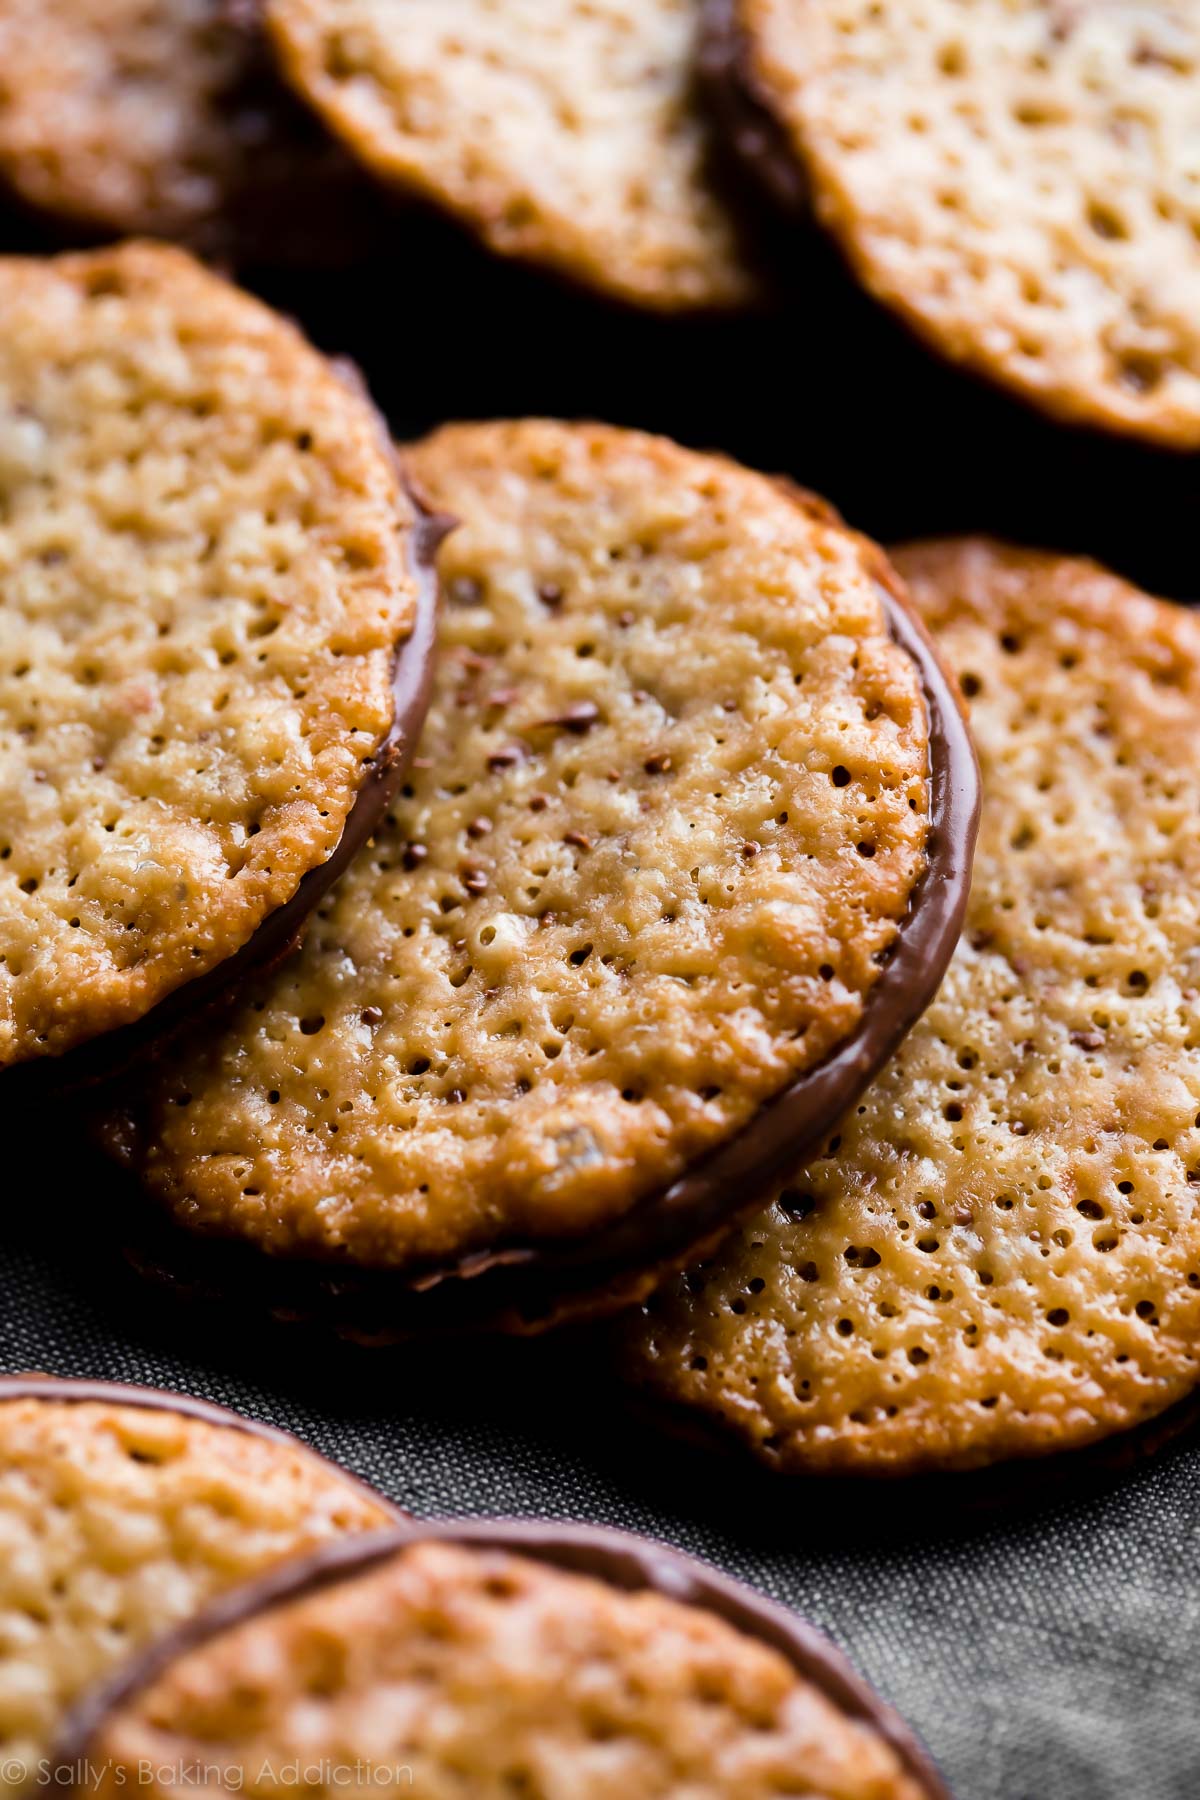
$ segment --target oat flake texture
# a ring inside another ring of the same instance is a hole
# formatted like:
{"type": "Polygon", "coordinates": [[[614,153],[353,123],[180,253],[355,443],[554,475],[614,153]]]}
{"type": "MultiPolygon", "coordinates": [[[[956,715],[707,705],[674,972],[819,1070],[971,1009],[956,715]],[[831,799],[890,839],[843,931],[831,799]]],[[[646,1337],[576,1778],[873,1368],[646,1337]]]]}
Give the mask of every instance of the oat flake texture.
{"type": "Polygon", "coordinates": [[[112,1131],[159,1201],[184,1224],[238,1236],[273,1252],[408,1269],[518,1242],[564,1240],[616,1220],[754,1117],[760,1105],[851,1034],[924,867],[929,795],[928,723],[916,668],[890,637],[877,583],[878,555],[829,516],[738,466],[636,433],[535,422],[447,428],[409,454],[409,467],[433,504],[461,519],[439,559],[446,596],[436,688],[420,754],[387,826],[322,907],[299,956],[248,1000],[224,1032],[202,1037],[165,1065],[112,1131]]]}
{"type": "Polygon", "coordinates": [[[58,1053],[142,1016],[167,995],[226,960],[329,857],[393,719],[392,666],[416,605],[405,545],[413,512],[372,409],[286,322],[172,249],[135,245],[52,261],[0,259],[0,1067],[58,1053]]]}
{"type": "Polygon", "coordinates": [[[1150,599],[1092,564],[967,540],[918,547],[897,557],[919,607],[966,690],[983,773],[984,809],[965,933],[940,994],[879,1080],[761,1214],[744,1224],[713,1259],[673,1284],[622,1334],[633,1376],[785,1470],[886,1473],[976,1465],[1086,1444],[1162,1411],[1195,1384],[1200,1329],[1200,620],[1186,610],[1150,599]]]}
{"type": "Polygon", "coordinates": [[[947,355],[1015,389],[1056,415],[1183,447],[1200,446],[1200,213],[1195,186],[1200,167],[1200,7],[1195,4],[1071,4],[1066,0],[819,0],[729,0],[746,41],[746,68],[755,90],[782,125],[808,176],[815,208],[867,286],[947,355]]]}

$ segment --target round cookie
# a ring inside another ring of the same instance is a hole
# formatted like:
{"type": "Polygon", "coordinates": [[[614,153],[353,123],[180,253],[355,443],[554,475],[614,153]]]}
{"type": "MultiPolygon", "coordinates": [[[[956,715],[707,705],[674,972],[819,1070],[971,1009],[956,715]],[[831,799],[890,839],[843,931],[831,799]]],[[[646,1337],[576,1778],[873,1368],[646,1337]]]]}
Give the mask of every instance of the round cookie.
{"type": "Polygon", "coordinates": [[[270,260],[325,260],[361,241],[367,211],[365,186],[351,164],[287,90],[269,65],[256,0],[54,0],[0,0],[0,181],[24,204],[73,228],[106,234],[172,236],[204,250],[270,260]]]}
{"type": "MultiPolygon", "coordinates": [[[[353,1793],[378,1792],[380,1784],[408,1785],[430,1799],[532,1793],[602,1800],[621,1791],[644,1799],[702,1791],[713,1800],[742,1800],[801,1791],[812,1800],[949,1800],[948,1792],[920,1743],[823,1638],[803,1621],[693,1561],[629,1535],[590,1528],[490,1523],[413,1526],[357,1545],[333,1547],[230,1596],[80,1707],[53,1760],[64,1791],[110,1794],[131,1779],[138,1763],[221,1768],[226,1786],[252,1796],[277,1791],[267,1771],[300,1761],[347,1771],[339,1783],[353,1793]],[[95,1784],[79,1779],[87,1766],[101,1772],[95,1784]]],[[[149,1784],[151,1800],[171,1790],[160,1780],[149,1784]]]]}
{"type": "Polygon", "coordinates": [[[626,301],[662,310],[742,307],[760,297],[735,211],[724,201],[712,169],[709,129],[695,96],[693,67],[700,11],[697,0],[512,0],[500,8],[479,0],[267,0],[266,17],[285,73],[363,164],[386,183],[433,201],[470,227],[495,252],[532,261],[626,301]]]}
{"type": "Polygon", "coordinates": [[[719,1427],[777,1468],[797,1472],[893,1474],[974,1466],[1087,1445],[1162,1412],[1194,1387],[1200,1344],[1200,619],[1143,595],[1091,563],[967,540],[902,551],[897,561],[940,648],[961,674],[983,771],[984,808],[965,934],[938,996],[883,1074],[834,1130],[819,1156],[797,1165],[768,1208],[742,1225],[713,1258],[664,1291],[622,1335],[628,1371],[688,1421],[719,1427]]]}
{"type": "Polygon", "coordinates": [[[981,0],[967,9],[948,0],[911,0],[881,8],[866,0],[715,0],[707,58],[722,66],[722,79],[767,125],[736,138],[776,192],[790,165],[863,284],[945,355],[1018,392],[1053,415],[1185,449],[1200,447],[1200,212],[1189,174],[1200,117],[1194,71],[1200,63],[1200,9],[1195,5],[1077,6],[1040,0],[981,0]]]}
{"type": "Polygon", "coordinates": [[[387,1501],[286,1434],[185,1396],[100,1382],[61,1381],[47,1377],[0,1377],[0,1765],[7,1790],[26,1785],[14,1772],[24,1766],[31,1788],[69,1709],[90,1685],[106,1679],[140,1646],[189,1618],[220,1592],[349,1532],[376,1532],[399,1515],[387,1501]]]}
{"type": "MultiPolygon", "coordinates": [[[[250,966],[277,956],[385,807],[421,718],[421,675],[430,650],[429,542],[370,403],[282,319],[170,248],[133,245],[54,260],[0,260],[0,1070],[40,1060],[58,1076],[90,1064],[59,1060],[102,1033],[163,1026],[250,966]]],[[[99,1053],[106,1068],[127,1045],[125,1039],[99,1053]]]]}
{"type": "MultiPolygon", "coordinates": [[[[616,428],[528,422],[447,428],[409,455],[410,469],[433,503],[461,520],[439,562],[447,603],[434,696],[419,759],[372,852],[355,862],[294,960],[220,1031],[188,1045],[110,1119],[106,1135],[175,1222],[285,1258],[335,1265],[342,1315],[385,1331],[438,1318],[519,1310],[526,1322],[645,1291],[656,1269],[718,1233],[799,1140],[811,1140],[864,1084],[932,993],[954,945],[969,866],[977,776],[959,710],[876,551],[814,504],[738,466],[616,428]],[[367,1300],[351,1272],[388,1272],[367,1300]]],[[[257,1262],[245,1272],[257,1298],[272,1278],[257,1262]]]]}

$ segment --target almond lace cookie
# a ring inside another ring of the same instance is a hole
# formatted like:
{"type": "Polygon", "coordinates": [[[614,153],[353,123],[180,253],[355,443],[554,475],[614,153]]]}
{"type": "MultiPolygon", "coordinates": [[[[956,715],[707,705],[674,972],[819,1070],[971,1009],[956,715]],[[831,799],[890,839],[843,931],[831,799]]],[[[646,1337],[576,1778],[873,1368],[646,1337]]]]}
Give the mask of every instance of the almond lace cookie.
{"type": "Polygon", "coordinates": [[[761,169],[775,190],[789,155],[825,224],[866,286],[944,354],[1016,390],[1054,415],[1185,448],[1200,447],[1200,210],[1193,175],[1200,120],[1200,9],[1195,4],[1075,5],[1066,0],[904,0],[882,7],[868,0],[716,0],[710,49],[724,62],[724,81],[762,116],[761,169]]]}
{"type": "Polygon", "coordinates": [[[10,1791],[25,1787],[13,1771],[27,1769],[30,1789],[71,1704],[93,1683],[104,1679],[142,1645],[196,1613],[213,1596],[289,1557],[351,1532],[375,1532],[398,1515],[384,1499],[285,1434],[184,1396],[97,1382],[57,1381],[47,1377],[0,1377],[0,1778],[10,1791]]]}
{"type": "MultiPolygon", "coordinates": [[[[434,505],[462,521],[441,552],[445,607],[434,696],[420,755],[384,829],[322,908],[299,956],[244,1003],[225,1029],[192,1042],[116,1110],[105,1134],[176,1223],[288,1258],[338,1265],[337,1289],[361,1323],[350,1270],[391,1272],[376,1292],[380,1330],[456,1307],[475,1313],[517,1293],[537,1318],[619,1281],[643,1289],[655,1266],[710,1238],[788,1148],[836,1118],[931,994],[952,950],[969,862],[975,771],[958,711],[876,551],[815,505],[736,465],[615,428],[528,422],[447,428],[409,454],[409,468],[434,505]]],[[[272,1278],[257,1264],[246,1272],[257,1297],[272,1278]]]]}
{"type": "Polygon", "coordinates": [[[345,250],[368,215],[365,188],[350,162],[289,93],[271,67],[257,17],[259,0],[0,0],[0,182],[24,203],[60,223],[95,232],[175,237],[210,252],[239,253],[262,259],[322,259],[345,250]]]}
{"type": "Polygon", "coordinates": [[[605,1800],[619,1792],[645,1800],[700,1792],[714,1800],[755,1800],[790,1792],[817,1800],[949,1800],[946,1788],[916,1738],[811,1626],[697,1563],[634,1537],[585,1527],[485,1524],[417,1526],[317,1553],[219,1600],[204,1618],[135,1661],[108,1689],[85,1701],[67,1728],[52,1763],[59,1791],[107,1796],[136,1783],[152,1800],[180,1790],[179,1769],[219,1769],[224,1790],[264,1796],[279,1793],[278,1770],[303,1764],[316,1791],[364,1795],[408,1787],[431,1800],[523,1794],[605,1800]]]}
{"type": "Polygon", "coordinates": [[[1200,620],[1186,610],[1148,598],[1091,563],[963,540],[902,551],[897,561],[942,651],[961,674],[983,770],[984,808],[966,929],[940,993],[886,1070],[812,1157],[798,1163],[769,1206],[729,1238],[716,1257],[671,1285],[624,1335],[629,1371],[689,1420],[721,1427],[780,1470],[878,1474],[965,1467],[1085,1445],[1161,1412],[1194,1386],[1200,1339],[1200,620]]]}
{"type": "MultiPolygon", "coordinates": [[[[0,260],[0,1068],[64,1053],[166,1004],[194,1005],[254,958],[278,954],[385,804],[419,710],[408,698],[396,716],[397,647],[419,620],[416,515],[371,405],[285,321],[171,248],[136,245],[54,260],[0,260]]],[[[401,688],[429,648],[423,629],[400,657],[401,688]]]]}
{"type": "Polygon", "coordinates": [[[713,180],[708,126],[693,91],[693,66],[700,12],[698,0],[513,0],[498,8],[486,0],[267,0],[267,22],[285,73],[362,163],[383,181],[449,209],[497,252],[533,261],[628,301],[664,310],[742,307],[760,295],[736,219],[713,180]]]}

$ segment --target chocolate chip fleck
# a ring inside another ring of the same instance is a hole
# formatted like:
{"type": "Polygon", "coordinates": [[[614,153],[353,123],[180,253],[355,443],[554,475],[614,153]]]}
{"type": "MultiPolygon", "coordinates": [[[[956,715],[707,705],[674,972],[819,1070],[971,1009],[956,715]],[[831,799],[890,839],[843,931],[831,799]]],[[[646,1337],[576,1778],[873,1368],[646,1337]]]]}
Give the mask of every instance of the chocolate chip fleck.
{"type": "Polygon", "coordinates": [[[423,844],[414,842],[407,845],[402,858],[404,868],[410,871],[414,870],[428,858],[428,848],[423,844]]]}
{"type": "Polygon", "coordinates": [[[360,1015],[362,1024],[369,1026],[374,1026],[380,1023],[384,1017],[381,1009],[375,1006],[368,1006],[363,1009],[360,1015]]]}
{"type": "Polygon", "coordinates": [[[577,735],[584,735],[600,718],[599,709],[593,701],[583,700],[570,703],[560,714],[538,721],[536,729],[562,729],[577,735]]]}

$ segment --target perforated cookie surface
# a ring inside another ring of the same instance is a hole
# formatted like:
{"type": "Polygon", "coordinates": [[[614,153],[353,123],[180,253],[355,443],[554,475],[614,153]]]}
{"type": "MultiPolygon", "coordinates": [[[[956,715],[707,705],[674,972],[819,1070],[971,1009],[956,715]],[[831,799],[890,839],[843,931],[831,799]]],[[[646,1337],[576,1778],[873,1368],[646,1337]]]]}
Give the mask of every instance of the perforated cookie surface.
{"type": "Polygon", "coordinates": [[[869,288],[951,357],[1007,384],[1058,415],[1189,448],[1200,444],[1200,213],[1195,190],[1196,143],[1200,137],[1200,8],[1195,3],[1073,5],[1064,0],[905,0],[883,7],[860,0],[731,0],[747,39],[747,66],[755,88],[785,128],[807,172],[816,208],[869,288]]]}
{"type": "Polygon", "coordinates": [[[709,132],[693,92],[693,62],[699,15],[696,0],[427,0],[269,0],[267,18],[288,75],[365,165],[377,174],[448,208],[500,252],[534,260],[634,302],[665,309],[739,306],[755,298],[759,284],[747,268],[736,223],[711,180],[709,132]]]}
{"type": "MultiPolygon", "coordinates": [[[[818,1800],[920,1800],[921,1790],[871,1725],[846,1717],[778,1653],[711,1614],[654,1593],[631,1593],[505,1552],[438,1543],[413,1545],[372,1570],[258,1614],[182,1654],[152,1685],[118,1705],[95,1734],[90,1755],[105,1771],[98,1794],[114,1794],[144,1760],[157,1768],[214,1763],[234,1771],[230,1784],[252,1795],[278,1792],[268,1771],[296,1762],[348,1772],[341,1785],[315,1777],[315,1792],[378,1793],[377,1770],[410,1769],[412,1790],[435,1800],[468,1793],[480,1800],[525,1793],[549,1800],[614,1800],[620,1795],[750,1800],[791,1791],[818,1800]]],[[[176,1790],[151,1781],[150,1796],[176,1790]]]]}
{"type": "MultiPolygon", "coordinates": [[[[260,255],[278,251],[288,238],[285,221],[267,211],[265,189],[275,182],[281,211],[312,214],[314,186],[338,180],[338,158],[269,71],[253,0],[58,0],[0,0],[0,180],[27,203],[55,217],[106,232],[180,237],[210,250],[248,249],[260,255]],[[252,218],[240,215],[260,197],[252,218]],[[255,242],[239,242],[253,227],[255,242]]],[[[340,184],[349,196],[352,186],[344,173],[340,184]]]]}
{"type": "Polygon", "coordinates": [[[673,1284],[624,1335],[632,1371],[664,1397],[729,1430],[779,1469],[877,1473],[966,1466],[1086,1444],[1161,1411],[1194,1385],[1200,1340],[1200,622],[1188,611],[1149,599],[1094,565],[967,540],[903,551],[897,561],[942,649],[962,677],[983,769],[984,810],[965,934],[940,994],[883,1075],[767,1209],[732,1236],[714,1261],[673,1284]]]}
{"type": "Polygon", "coordinates": [[[113,1136],[177,1219],[280,1251],[404,1268],[527,1241],[568,1240],[620,1218],[753,1118],[762,1103],[851,1034],[924,867],[929,797],[928,723],[915,667],[889,636],[872,552],[835,522],[745,470],[636,433],[535,422],[445,429],[409,457],[430,499],[463,521],[441,551],[445,606],[437,684],[420,755],[387,829],[344,878],[295,959],[218,1034],[187,1048],[113,1126],[113,1136]]]}
{"type": "Polygon", "coordinates": [[[31,1789],[70,1704],[92,1683],[108,1677],[135,1649],[192,1614],[218,1592],[345,1532],[377,1530],[394,1516],[384,1504],[297,1444],[185,1415],[164,1406],[6,1397],[0,1392],[0,1787],[18,1792],[26,1769],[31,1789]]]}
{"type": "Polygon", "coordinates": [[[371,408],[287,323],[174,250],[136,245],[54,261],[0,261],[0,1066],[62,1052],[103,1031],[140,1019],[162,998],[226,960],[330,855],[393,721],[392,665],[416,608],[405,548],[412,511],[371,408]]]}

